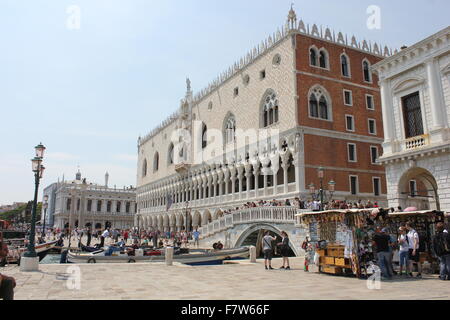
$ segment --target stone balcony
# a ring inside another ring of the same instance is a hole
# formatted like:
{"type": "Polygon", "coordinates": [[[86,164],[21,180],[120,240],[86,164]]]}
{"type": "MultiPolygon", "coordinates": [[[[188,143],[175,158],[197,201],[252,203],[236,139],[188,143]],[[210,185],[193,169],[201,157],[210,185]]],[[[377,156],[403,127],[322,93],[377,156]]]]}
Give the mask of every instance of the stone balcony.
{"type": "Polygon", "coordinates": [[[429,145],[429,136],[427,135],[422,135],[410,138],[404,140],[404,146],[406,151],[413,150],[424,147],[428,145],[429,145]]]}

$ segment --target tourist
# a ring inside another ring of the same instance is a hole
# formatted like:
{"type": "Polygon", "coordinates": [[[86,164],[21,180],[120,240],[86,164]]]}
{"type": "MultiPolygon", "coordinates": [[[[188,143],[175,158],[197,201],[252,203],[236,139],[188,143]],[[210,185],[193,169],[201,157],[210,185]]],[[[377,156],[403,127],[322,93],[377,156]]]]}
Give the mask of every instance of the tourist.
{"type": "Polygon", "coordinates": [[[199,237],[200,233],[197,228],[193,233],[194,240],[194,244],[196,247],[197,249],[199,246],[199,237]]]}
{"type": "Polygon", "coordinates": [[[221,240],[219,240],[216,245],[217,250],[222,250],[223,248],[223,244],[219,241],[221,240]]]}
{"type": "Polygon", "coordinates": [[[390,258],[390,250],[389,248],[391,240],[390,241],[390,236],[385,233],[387,232],[386,227],[382,229],[378,228],[373,238],[373,241],[376,246],[377,257],[378,265],[381,270],[383,278],[391,279],[393,275],[391,268],[389,264],[390,258]]]}
{"type": "Polygon", "coordinates": [[[270,234],[270,231],[266,231],[264,236],[263,239],[263,246],[265,269],[268,270],[273,270],[272,265],[271,267],[272,253],[272,241],[276,241],[276,237],[272,237],[270,234]]]}
{"type": "Polygon", "coordinates": [[[123,237],[125,244],[127,243],[129,236],[128,230],[125,230],[124,234],[123,232],[123,237]]]}
{"type": "Polygon", "coordinates": [[[0,299],[7,300],[14,300],[14,289],[16,286],[15,278],[6,276],[0,273],[0,299]]]}
{"type": "Polygon", "coordinates": [[[403,267],[405,268],[405,276],[409,275],[408,274],[409,260],[409,247],[408,238],[406,232],[406,227],[403,226],[399,228],[399,230],[400,234],[398,238],[399,248],[399,261],[400,271],[399,269],[400,276],[402,275],[403,267]]]}
{"type": "Polygon", "coordinates": [[[408,237],[409,251],[410,266],[409,268],[410,272],[409,274],[412,278],[413,264],[416,263],[417,265],[418,273],[415,277],[421,278],[421,266],[420,262],[419,243],[419,236],[417,232],[415,231],[411,222],[406,223],[406,229],[408,230],[407,237],[408,237]]]}
{"type": "MultiPolygon", "coordinates": [[[[13,300],[14,298],[14,289],[16,285],[15,279],[14,278],[3,275],[0,272],[0,299],[7,300],[13,300]]],[[[6,244],[7,243],[2,242],[0,242],[0,261],[6,260],[6,259],[8,255],[8,248],[6,244]]]]}
{"type": "Polygon", "coordinates": [[[280,249],[280,252],[283,259],[283,263],[282,267],[279,268],[281,269],[290,270],[289,260],[288,255],[289,257],[289,239],[287,233],[284,231],[281,232],[282,240],[278,245],[280,249]]]}
{"type": "Polygon", "coordinates": [[[444,232],[444,224],[440,221],[436,226],[436,233],[433,237],[433,249],[440,262],[440,274],[439,278],[442,280],[450,280],[450,236],[448,232],[444,232]]]}
{"type": "Polygon", "coordinates": [[[101,238],[100,247],[103,247],[105,243],[105,238],[107,238],[108,237],[110,233],[109,234],[109,230],[108,228],[102,233],[101,238]]]}

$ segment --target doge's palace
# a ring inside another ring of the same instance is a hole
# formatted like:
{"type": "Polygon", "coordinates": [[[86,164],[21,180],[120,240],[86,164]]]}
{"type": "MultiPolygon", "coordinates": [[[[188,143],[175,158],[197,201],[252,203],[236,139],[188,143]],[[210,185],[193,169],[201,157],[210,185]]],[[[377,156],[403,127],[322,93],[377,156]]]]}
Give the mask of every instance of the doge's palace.
{"type": "Polygon", "coordinates": [[[371,66],[392,54],[391,50],[376,43],[361,42],[352,37],[297,20],[296,12],[291,8],[286,23],[219,76],[206,88],[194,95],[189,78],[186,82],[186,92],[177,111],[147,135],[138,139],[137,199],[138,209],[135,224],[164,231],[178,231],[187,226],[191,229],[207,224],[222,215],[225,210],[237,207],[249,201],[299,198],[303,200],[311,199],[311,185],[320,186],[317,170],[323,168],[325,186],[330,182],[336,183],[334,199],[354,201],[363,200],[378,201],[382,206],[386,201],[385,168],[378,163],[383,135],[380,93],[377,76],[371,72],[371,66]]]}

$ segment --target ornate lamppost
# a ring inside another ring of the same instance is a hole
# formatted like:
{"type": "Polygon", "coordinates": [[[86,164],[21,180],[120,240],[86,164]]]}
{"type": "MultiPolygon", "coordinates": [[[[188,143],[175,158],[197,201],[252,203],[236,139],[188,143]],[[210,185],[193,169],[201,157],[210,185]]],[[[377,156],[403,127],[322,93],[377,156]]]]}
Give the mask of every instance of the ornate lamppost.
{"type": "Polygon", "coordinates": [[[32,212],[30,231],[29,240],[28,246],[26,251],[21,258],[20,267],[20,271],[38,271],[39,267],[39,259],[37,256],[35,249],[35,232],[37,204],[39,184],[40,180],[43,176],[45,168],[42,164],[45,148],[41,143],[35,147],[35,158],[31,160],[32,162],[32,170],[35,176],[35,188],[33,205],[32,212]]]}
{"type": "Polygon", "coordinates": [[[312,182],[309,186],[309,189],[314,201],[314,198],[320,198],[320,211],[324,211],[324,196],[326,196],[326,191],[328,191],[330,195],[329,196],[329,201],[331,201],[334,193],[335,191],[336,182],[332,180],[328,182],[328,190],[324,190],[323,182],[324,176],[324,169],[323,167],[319,167],[318,172],[318,176],[320,183],[320,188],[317,193],[317,196],[315,186],[312,182]]]}

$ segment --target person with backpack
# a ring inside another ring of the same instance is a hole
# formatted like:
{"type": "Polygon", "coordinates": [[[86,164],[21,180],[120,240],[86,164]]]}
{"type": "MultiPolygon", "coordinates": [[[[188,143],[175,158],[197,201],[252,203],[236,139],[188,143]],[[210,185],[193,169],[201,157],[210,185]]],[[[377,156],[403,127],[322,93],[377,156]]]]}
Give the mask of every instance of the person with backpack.
{"type": "Polygon", "coordinates": [[[270,235],[270,231],[266,231],[264,236],[262,240],[263,240],[263,245],[264,259],[265,269],[268,270],[273,270],[274,268],[273,269],[271,265],[272,255],[272,241],[275,241],[277,237],[273,237],[270,235]]]}
{"type": "Polygon", "coordinates": [[[289,258],[289,239],[287,233],[284,231],[281,232],[282,240],[278,245],[280,249],[280,252],[282,256],[283,260],[283,266],[279,269],[290,270],[289,258]]]}
{"type": "Polygon", "coordinates": [[[439,278],[442,280],[450,280],[450,236],[448,232],[444,232],[444,224],[440,221],[436,226],[436,233],[433,237],[433,248],[435,253],[438,257],[440,261],[440,274],[439,278]]]}
{"type": "Polygon", "coordinates": [[[413,277],[412,271],[413,269],[413,264],[416,263],[417,265],[418,270],[418,274],[416,276],[417,278],[421,278],[421,269],[419,247],[419,236],[417,232],[413,227],[412,223],[407,221],[406,226],[406,227],[408,231],[407,235],[409,247],[409,251],[410,271],[409,276],[413,277]]]}

